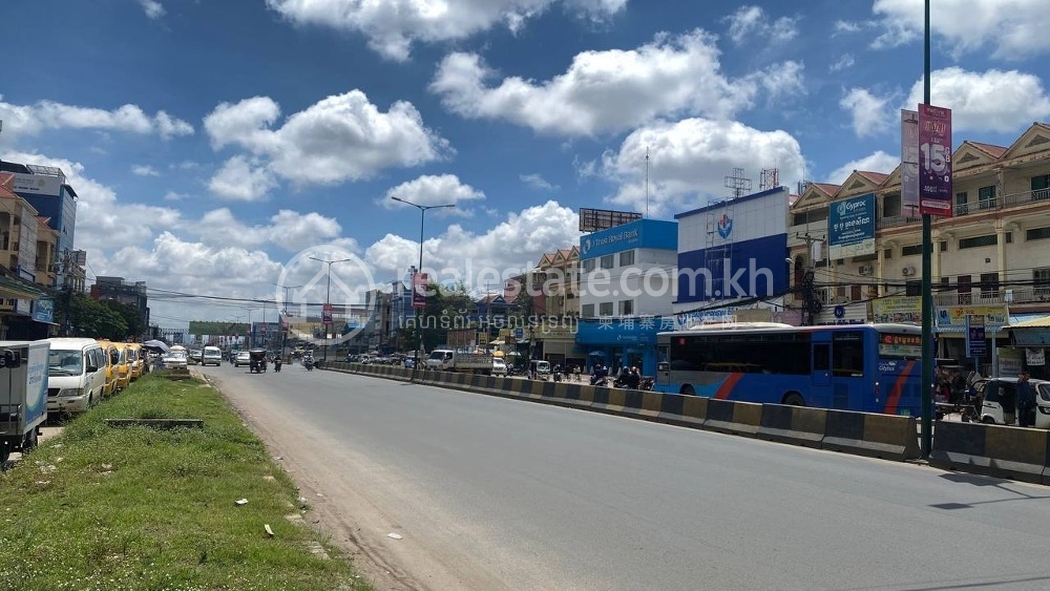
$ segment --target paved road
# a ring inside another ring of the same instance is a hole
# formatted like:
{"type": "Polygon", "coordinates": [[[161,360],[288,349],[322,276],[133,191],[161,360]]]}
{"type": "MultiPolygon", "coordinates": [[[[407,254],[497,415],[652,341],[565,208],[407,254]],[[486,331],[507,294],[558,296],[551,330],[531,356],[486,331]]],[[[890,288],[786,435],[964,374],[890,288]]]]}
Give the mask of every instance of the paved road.
{"type": "Polygon", "coordinates": [[[1050,488],[942,472],[928,467],[873,460],[468,393],[286,366],[282,373],[253,376],[226,366],[204,370],[217,378],[272,439],[301,448],[278,452],[303,458],[300,477],[326,488],[322,502],[359,515],[341,516],[365,546],[400,576],[403,588],[555,589],[949,589],[971,587],[1050,589],[1050,488]],[[398,542],[384,536],[393,530],[405,537],[398,542]]]}

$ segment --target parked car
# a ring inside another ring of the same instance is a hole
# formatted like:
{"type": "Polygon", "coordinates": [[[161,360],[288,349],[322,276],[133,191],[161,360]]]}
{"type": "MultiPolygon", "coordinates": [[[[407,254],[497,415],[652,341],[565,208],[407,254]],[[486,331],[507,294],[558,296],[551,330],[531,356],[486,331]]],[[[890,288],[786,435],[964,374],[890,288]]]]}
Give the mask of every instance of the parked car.
{"type": "Polygon", "coordinates": [[[493,358],[492,363],[492,369],[491,374],[493,375],[506,376],[508,369],[506,363],[503,359],[499,358],[493,358]]]}
{"type": "Polygon", "coordinates": [[[240,351],[235,358],[234,363],[235,367],[248,366],[250,365],[251,361],[250,355],[248,351],[240,351]]]}
{"type": "Polygon", "coordinates": [[[188,365],[188,354],[186,349],[180,345],[176,345],[171,347],[168,353],[163,356],[162,361],[165,368],[176,369],[185,369],[188,365]]]}
{"type": "MultiPolygon", "coordinates": [[[[981,422],[991,424],[1014,425],[1018,423],[1016,415],[1016,392],[1017,378],[991,378],[978,381],[973,385],[981,401],[981,408],[980,412],[981,422]]],[[[1029,382],[1036,396],[1036,414],[1034,426],[1037,428],[1050,429],[1050,381],[1035,379],[1030,379],[1029,382]]]]}
{"type": "Polygon", "coordinates": [[[218,347],[212,346],[207,346],[203,348],[202,357],[202,365],[205,366],[212,364],[220,367],[222,363],[222,352],[218,347]]]}
{"type": "Polygon", "coordinates": [[[46,340],[51,344],[48,359],[47,408],[48,412],[60,413],[69,412],[85,412],[93,405],[98,403],[103,397],[107,383],[108,355],[94,338],[52,338],[46,340]]]}

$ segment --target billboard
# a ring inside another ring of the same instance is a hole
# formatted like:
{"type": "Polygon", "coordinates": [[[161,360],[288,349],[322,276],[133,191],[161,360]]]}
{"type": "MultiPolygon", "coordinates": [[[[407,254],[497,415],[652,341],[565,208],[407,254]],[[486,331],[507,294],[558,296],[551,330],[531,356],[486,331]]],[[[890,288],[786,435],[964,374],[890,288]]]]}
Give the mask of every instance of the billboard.
{"type": "Polygon", "coordinates": [[[32,174],[18,173],[14,173],[13,186],[13,191],[20,194],[54,196],[59,196],[61,193],[61,187],[64,182],[64,178],[57,176],[32,174]]]}
{"type": "Polygon", "coordinates": [[[189,321],[188,334],[201,336],[205,335],[216,336],[224,335],[229,336],[244,334],[248,332],[249,328],[247,323],[212,321],[189,321]]]}
{"type": "Polygon", "coordinates": [[[677,222],[643,219],[613,228],[583,236],[580,241],[580,259],[589,259],[639,248],[677,251],[677,222]]]}
{"type": "Polygon", "coordinates": [[[829,254],[831,259],[838,259],[871,254],[875,254],[876,202],[874,192],[860,196],[847,198],[831,204],[829,211],[828,228],[829,254]]]}
{"type": "Polygon", "coordinates": [[[918,217],[919,207],[919,111],[901,109],[901,200],[902,214],[911,217],[918,217]]]}
{"type": "Polygon", "coordinates": [[[919,105],[919,179],[920,213],[945,217],[951,217],[953,212],[952,201],[952,149],[951,110],[930,105],[919,105]]]}
{"type": "MultiPolygon", "coordinates": [[[[955,332],[962,333],[967,330],[967,316],[978,316],[983,318],[983,325],[988,333],[998,332],[999,329],[1008,324],[1009,319],[1007,305],[991,305],[987,306],[973,305],[962,305],[958,306],[950,306],[938,307],[936,311],[936,329],[941,332],[955,332]]],[[[971,322],[981,322],[975,321],[971,319],[971,322]]]]}
{"type": "Polygon", "coordinates": [[[897,296],[892,296],[873,300],[872,307],[873,323],[904,323],[921,324],[921,297],[897,296]]]}
{"type": "Polygon", "coordinates": [[[579,231],[584,232],[595,232],[608,229],[643,218],[641,213],[634,212],[626,212],[622,211],[581,208],[579,211],[579,231]]]}
{"type": "Polygon", "coordinates": [[[787,246],[788,190],[782,186],[676,215],[678,222],[678,272],[675,304],[754,297],[771,297],[785,293],[788,285],[787,246]]]}

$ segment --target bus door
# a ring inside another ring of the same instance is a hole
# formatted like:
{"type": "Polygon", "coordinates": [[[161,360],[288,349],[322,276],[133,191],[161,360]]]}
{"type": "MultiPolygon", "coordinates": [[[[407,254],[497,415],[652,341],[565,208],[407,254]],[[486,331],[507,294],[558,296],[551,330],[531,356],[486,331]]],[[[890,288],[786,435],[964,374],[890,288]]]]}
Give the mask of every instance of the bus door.
{"type": "Polygon", "coordinates": [[[814,339],[811,345],[812,349],[811,361],[812,381],[812,390],[806,401],[807,405],[816,406],[826,406],[831,397],[831,342],[818,342],[818,335],[814,333],[814,339]]]}
{"type": "Polygon", "coordinates": [[[670,344],[661,342],[658,346],[657,353],[657,372],[655,381],[656,385],[668,386],[671,380],[670,375],[670,354],[670,344]]]}

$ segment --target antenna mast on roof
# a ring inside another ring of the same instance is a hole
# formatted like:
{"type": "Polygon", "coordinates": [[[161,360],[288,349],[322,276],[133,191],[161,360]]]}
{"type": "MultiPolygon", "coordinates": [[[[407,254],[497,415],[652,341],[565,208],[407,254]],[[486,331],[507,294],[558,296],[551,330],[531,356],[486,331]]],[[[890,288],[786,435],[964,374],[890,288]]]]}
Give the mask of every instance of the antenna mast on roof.
{"type": "Polygon", "coordinates": [[[732,190],[732,194],[731,199],[739,198],[752,190],[752,179],[744,177],[744,168],[733,168],[733,175],[725,177],[724,187],[732,190]]]}
{"type": "Polygon", "coordinates": [[[649,216],[649,153],[649,148],[647,145],[646,149],[645,162],[645,174],[646,172],[645,181],[646,211],[645,217],[648,218],[649,216]]]}

